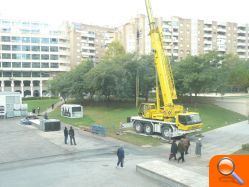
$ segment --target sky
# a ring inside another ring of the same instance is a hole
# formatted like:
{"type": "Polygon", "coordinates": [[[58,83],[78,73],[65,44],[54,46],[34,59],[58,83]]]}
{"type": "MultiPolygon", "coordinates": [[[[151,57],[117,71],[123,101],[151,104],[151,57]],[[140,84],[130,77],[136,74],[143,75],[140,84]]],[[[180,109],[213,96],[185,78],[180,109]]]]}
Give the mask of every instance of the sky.
{"type": "MultiPolygon", "coordinates": [[[[138,14],[144,14],[146,13],[144,0],[0,0],[0,17],[4,18],[25,19],[40,21],[51,22],[51,23],[56,22],[67,21],[82,22],[88,24],[95,24],[105,26],[118,26],[127,22],[138,14]]],[[[179,16],[185,18],[214,20],[223,22],[227,21],[243,23],[249,23],[249,1],[247,0],[190,0],[151,0],[154,17],[163,17],[168,18],[172,16],[179,16]]]]}

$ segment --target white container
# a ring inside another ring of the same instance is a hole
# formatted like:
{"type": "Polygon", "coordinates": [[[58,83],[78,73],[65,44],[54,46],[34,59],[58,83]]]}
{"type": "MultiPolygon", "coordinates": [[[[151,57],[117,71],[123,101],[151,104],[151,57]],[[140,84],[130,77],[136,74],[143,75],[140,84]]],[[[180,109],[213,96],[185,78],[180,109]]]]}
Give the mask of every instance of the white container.
{"type": "Polygon", "coordinates": [[[61,116],[69,118],[82,118],[83,116],[83,106],[74,104],[65,104],[61,106],[61,116]]]}

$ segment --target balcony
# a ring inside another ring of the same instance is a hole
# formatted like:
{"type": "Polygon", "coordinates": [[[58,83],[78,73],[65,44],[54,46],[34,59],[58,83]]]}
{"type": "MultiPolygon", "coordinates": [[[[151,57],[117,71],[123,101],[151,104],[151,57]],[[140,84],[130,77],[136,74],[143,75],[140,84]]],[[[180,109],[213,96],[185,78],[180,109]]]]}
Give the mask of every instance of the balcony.
{"type": "Polygon", "coordinates": [[[226,50],[226,48],[224,47],[219,47],[218,46],[217,51],[221,52],[225,52],[226,50]]]}
{"type": "Polygon", "coordinates": [[[212,33],[204,33],[204,38],[212,38],[212,33]]]}
{"type": "Polygon", "coordinates": [[[211,51],[212,49],[212,47],[204,47],[204,51],[211,51]]]}
{"type": "Polygon", "coordinates": [[[222,28],[224,27],[220,28],[222,27],[218,27],[217,32],[220,33],[226,33],[226,28],[222,28]]]}
{"type": "Polygon", "coordinates": [[[246,42],[238,42],[237,45],[238,46],[246,47],[246,42]]]}
{"type": "Polygon", "coordinates": [[[246,40],[246,36],[237,36],[237,40],[246,40]]]}
{"type": "Polygon", "coordinates": [[[212,31],[212,27],[204,27],[204,31],[212,31]]]}
{"type": "Polygon", "coordinates": [[[212,44],[212,40],[204,40],[204,44],[212,44]]]}
{"type": "Polygon", "coordinates": [[[246,51],[246,49],[244,48],[237,48],[237,53],[245,53],[246,51]]]}

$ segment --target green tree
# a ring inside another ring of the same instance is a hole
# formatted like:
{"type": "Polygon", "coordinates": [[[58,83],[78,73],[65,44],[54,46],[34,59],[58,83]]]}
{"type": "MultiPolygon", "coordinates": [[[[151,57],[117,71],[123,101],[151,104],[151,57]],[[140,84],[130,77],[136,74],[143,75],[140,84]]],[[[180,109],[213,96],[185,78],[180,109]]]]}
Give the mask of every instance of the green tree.
{"type": "Polygon", "coordinates": [[[105,58],[111,58],[119,56],[121,56],[125,55],[125,50],[121,43],[118,41],[113,41],[113,42],[109,44],[106,52],[105,53],[104,59],[105,58]]]}

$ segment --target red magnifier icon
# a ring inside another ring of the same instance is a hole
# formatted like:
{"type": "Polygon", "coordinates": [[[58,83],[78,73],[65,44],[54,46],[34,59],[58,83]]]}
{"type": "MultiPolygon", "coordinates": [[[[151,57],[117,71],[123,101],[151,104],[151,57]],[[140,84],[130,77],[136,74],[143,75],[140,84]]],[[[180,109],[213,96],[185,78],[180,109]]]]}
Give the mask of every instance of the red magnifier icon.
{"type": "Polygon", "coordinates": [[[225,157],[221,159],[218,163],[217,168],[219,172],[220,173],[225,176],[232,175],[235,180],[241,185],[245,184],[244,183],[243,179],[241,179],[234,171],[235,169],[235,165],[233,161],[229,158],[227,157],[225,157]]]}

